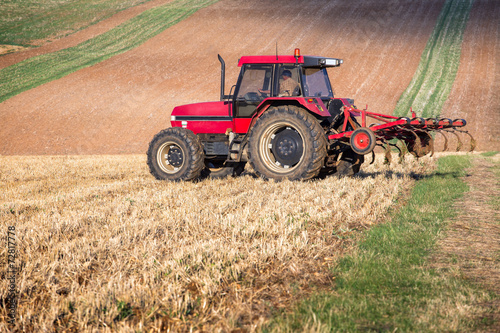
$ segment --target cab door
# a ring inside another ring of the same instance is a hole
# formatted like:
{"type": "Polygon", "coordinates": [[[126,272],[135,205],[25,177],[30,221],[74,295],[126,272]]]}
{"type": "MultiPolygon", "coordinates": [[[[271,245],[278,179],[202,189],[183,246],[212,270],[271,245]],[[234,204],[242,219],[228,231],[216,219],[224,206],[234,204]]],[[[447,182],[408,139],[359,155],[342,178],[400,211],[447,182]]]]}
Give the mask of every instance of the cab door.
{"type": "Polygon", "coordinates": [[[254,114],[258,105],[266,98],[271,96],[274,88],[273,77],[274,65],[252,64],[247,64],[242,66],[235,93],[233,105],[234,107],[233,114],[235,118],[251,118],[254,114]]]}

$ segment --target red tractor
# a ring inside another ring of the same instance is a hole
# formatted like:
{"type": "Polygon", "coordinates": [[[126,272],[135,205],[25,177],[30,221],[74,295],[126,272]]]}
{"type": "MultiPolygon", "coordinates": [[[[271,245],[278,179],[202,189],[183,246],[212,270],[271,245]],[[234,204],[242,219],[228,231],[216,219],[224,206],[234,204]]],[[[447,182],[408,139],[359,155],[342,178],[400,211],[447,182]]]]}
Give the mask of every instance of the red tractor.
{"type": "Polygon", "coordinates": [[[343,175],[352,175],[358,172],[366,154],[372,153],[375,146],[384,144],[388,148],[392,138],[402,140],[409,151],[418,157],[433,151],[433,139],[429,132],[466,126],[463,119],[455,119],[417,118],[412,111],[412,118],[403,118],[374,113],[357,109],[352,99],[334,97],[327,71],[328,67],[338,67],[343,63],[342,59],[301,55],[297,48],[294,55],[258,56],[245,56],[240,59],[238,65],[241,69],[237,84],[232,87],[229,95],[225,95],[225,62],[219,54],[218,58],[221,64],[221,88],[220,101],[184,105],[174,108],[171,115],[171,127],[157,133],[151,142],[147,153],[150,172],[159,180],[190,180],[205,176],[216,178],[241,175],[248,161],[259,176],[268,179],[279,179],[301,180],[336,173],[343,175]],[[382,123],[366,126],[367,115],[382,123]]]}

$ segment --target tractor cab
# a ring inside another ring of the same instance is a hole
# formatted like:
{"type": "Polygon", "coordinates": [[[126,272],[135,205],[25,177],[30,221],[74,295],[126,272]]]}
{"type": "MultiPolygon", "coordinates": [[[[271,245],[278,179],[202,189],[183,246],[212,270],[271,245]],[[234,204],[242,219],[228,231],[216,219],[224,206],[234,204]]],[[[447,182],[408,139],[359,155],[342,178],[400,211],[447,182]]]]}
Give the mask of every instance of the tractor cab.
{"type": "MultiPolygon", "coordinates": [[[[326,68],[339,66],[344,62],[340,59],[305,56],[300,56],[300,50],[296,48],[294,56],[245,56],[240,59],[238,65],[241,69],[239,77],[234,91],[234,95],[226,96],[221,92],[221,97],[227,97],[232,100],[233,108],[232,117],[237,118],[252,118],[258,110],[270,104],[279,103],[279,99],[294,100],[296,104],[301,104],[300,100],[306,97],[320,98],[324,103],[333,98],[333,92],[326,68]]],[[[219,59],[223,65],[223,60],[219,59]]]]}
{"type": "MultiPolygon", "coordinates": [[[[237,82],[232,88],[229,95],[225,95],[225,62],[219,54],[218,58],[221,64],[221,82],[220,101],[199,103],[177,106],[171,113],[171,127],[183,127],[201,135],[208,134],[212,135],[206,140],[221,140],[217,135],[226,140],[225,134],[229,131],[243,135],[249,132],[254,120],[269,108],[285,104],[300,107],[322,119],[334,118],[329,109],[329,105],[333,105],[333,92],[326,68],[339,66],[344,62],[340,59],[300,55],[300,50],[296,49],[294,55],[260,56],[244,56],[239,59],[238,65],[241,69],[237,82]]],[[[336,100],[339,110],[345,102],[336,100]]]]}

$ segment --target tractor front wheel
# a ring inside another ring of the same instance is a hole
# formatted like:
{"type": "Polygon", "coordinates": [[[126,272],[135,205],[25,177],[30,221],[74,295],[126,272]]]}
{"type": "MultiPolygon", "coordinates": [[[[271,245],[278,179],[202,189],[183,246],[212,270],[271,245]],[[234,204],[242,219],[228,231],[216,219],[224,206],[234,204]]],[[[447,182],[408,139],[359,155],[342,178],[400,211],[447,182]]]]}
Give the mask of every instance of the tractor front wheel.
{"type": "Polygon", "coordinates": [[[168,128],[157,134],[150,143],[147,155],[147,162],[151,173],[156,179],[176,181],[185,180],[192,180],[199,177],[204,167],[204,155],[202,146],[197,137],[192,131],[182,128],[168,128]]]}
{"type": "Polygon", "coordinates": [[[325,134],[318,121],[306,111],[296,106],[281,106],[279,107],[272,107],[261,116],[251,130],[249,138],[248,151],[250,164],[259,176],[266,179],[274,179],[281,180],[286,178],[293,180],[311,179],[317,175],[322,167],[327,154],[326,147],[327,143],[325,134]]]}

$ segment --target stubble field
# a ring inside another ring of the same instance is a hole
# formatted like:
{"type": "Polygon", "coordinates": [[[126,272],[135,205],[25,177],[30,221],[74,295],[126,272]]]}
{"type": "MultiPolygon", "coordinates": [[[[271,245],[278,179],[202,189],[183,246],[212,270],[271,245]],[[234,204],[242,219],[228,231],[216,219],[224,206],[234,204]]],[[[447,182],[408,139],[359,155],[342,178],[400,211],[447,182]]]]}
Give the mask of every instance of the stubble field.
{"type": "MultiPolygon", "coordinates": [[[[387,211],[404,203],[405,195],[418,179],[434,170],[434,158],[415,159],[409,156],[402,165],[383,166],[381,155],[374,165],[363,164],[362,173],[354,178],[332,178],[302,182],[268,182],[255,178],[251,170],[234,179],[178,183],[158,182],[148,173],[144,155],[44,156],[48,154],[120,154],[144,152],[152,135],[168,125],[170,109],[179,104],[210,100],[218,96],[219,65],[215,56],[220,53],[232,67],[225,83],[236,82],[238,57],[248,54],[274,54],[277,42],[281,53],[290,53],[298,46],[306,53],[343,57],[345,65],[330,73],[339,97],[354,97],[361,106],[370,103],[370,110],[390,113],[417,69],[418,61],[446,1],[349,1],[261,1],[223,0],[202,10],[145,42],[139,47],[20,94],[0,104],[0,153],[9,155],[38,154],[42,156],[0,156],[0,228],[6,241],[8,228],[15,226],[18,305],[13,331],[39,332],[174,331],[255,331],[273,314],[315,291],[331,287],[335,277],[331,271],[338,259],[351,250],[364,230],[377,223],[387,221],[387,211]],[[317,44],[327,36],[328,43],[317,44]]],[[[494,0],[474,0],[464,37],[458,73],[442,116],[466,118],[480,149],[497,149],[498,79],[498,8],[494,0]]],[[[89,43],[101,52],[105,40],[120,23],[137,24],[132,17],[158,12],[172,0],[138,1],[125,2],[139,5],[72,35],[33,49],[0,57],[0,68],[37,60],[33,57],[71,48],[87,50],[89,43]]],[[[8,265],[0,270],[0,332],[8,331],[8,265]]],[[[174,3],[207,4],[214,1],[185,0],[174,3]]],[[[0,256],[7,258],[9,247],[0,248],[0,256]]],[[[450,150],[459,145],[451,136],[450,150]]]]}
{"type": "MultiPolygon", "coordinates": [[[[71,329],[83,332],[102,331],[124,331],[173,329],[178,330],[201,329],[209,330],[243,328],[252,331],[264,323],[273,310],[288,306],[293,301],[331,282],[335,278],[328,269],[353,245],[353,237],[382,219],[419,177],[431,171],[434,164],[433,158],[415,159],[409,155],[402,164],[394,164],[390,168],[382,164],[382,156],[371,166],[365,163],[361,174],[354,178],[331,178],[302,182],[276,182],[257,179],[249,169],[239,178],[176,183],[156,181],[148,172],[143,154],[115,156],[64,156],[0,157],[0,211],[1,231],[15,224],[17,241],[17,264],[20,269],[16,283],[19,294],[17,329],[28,331],[60,331],[71,329]]],[[[0,290],[7,290],[7,279],[1,279],[0,290]]],[[[0,308],[0,317],[7,318],[7,308],[0,308]]],[[[5,330],[6,321],[2,320],[0,330],[5,330]]],[[[7,255],[5,246],[0,252],[0,256],[7,255]]]]}

